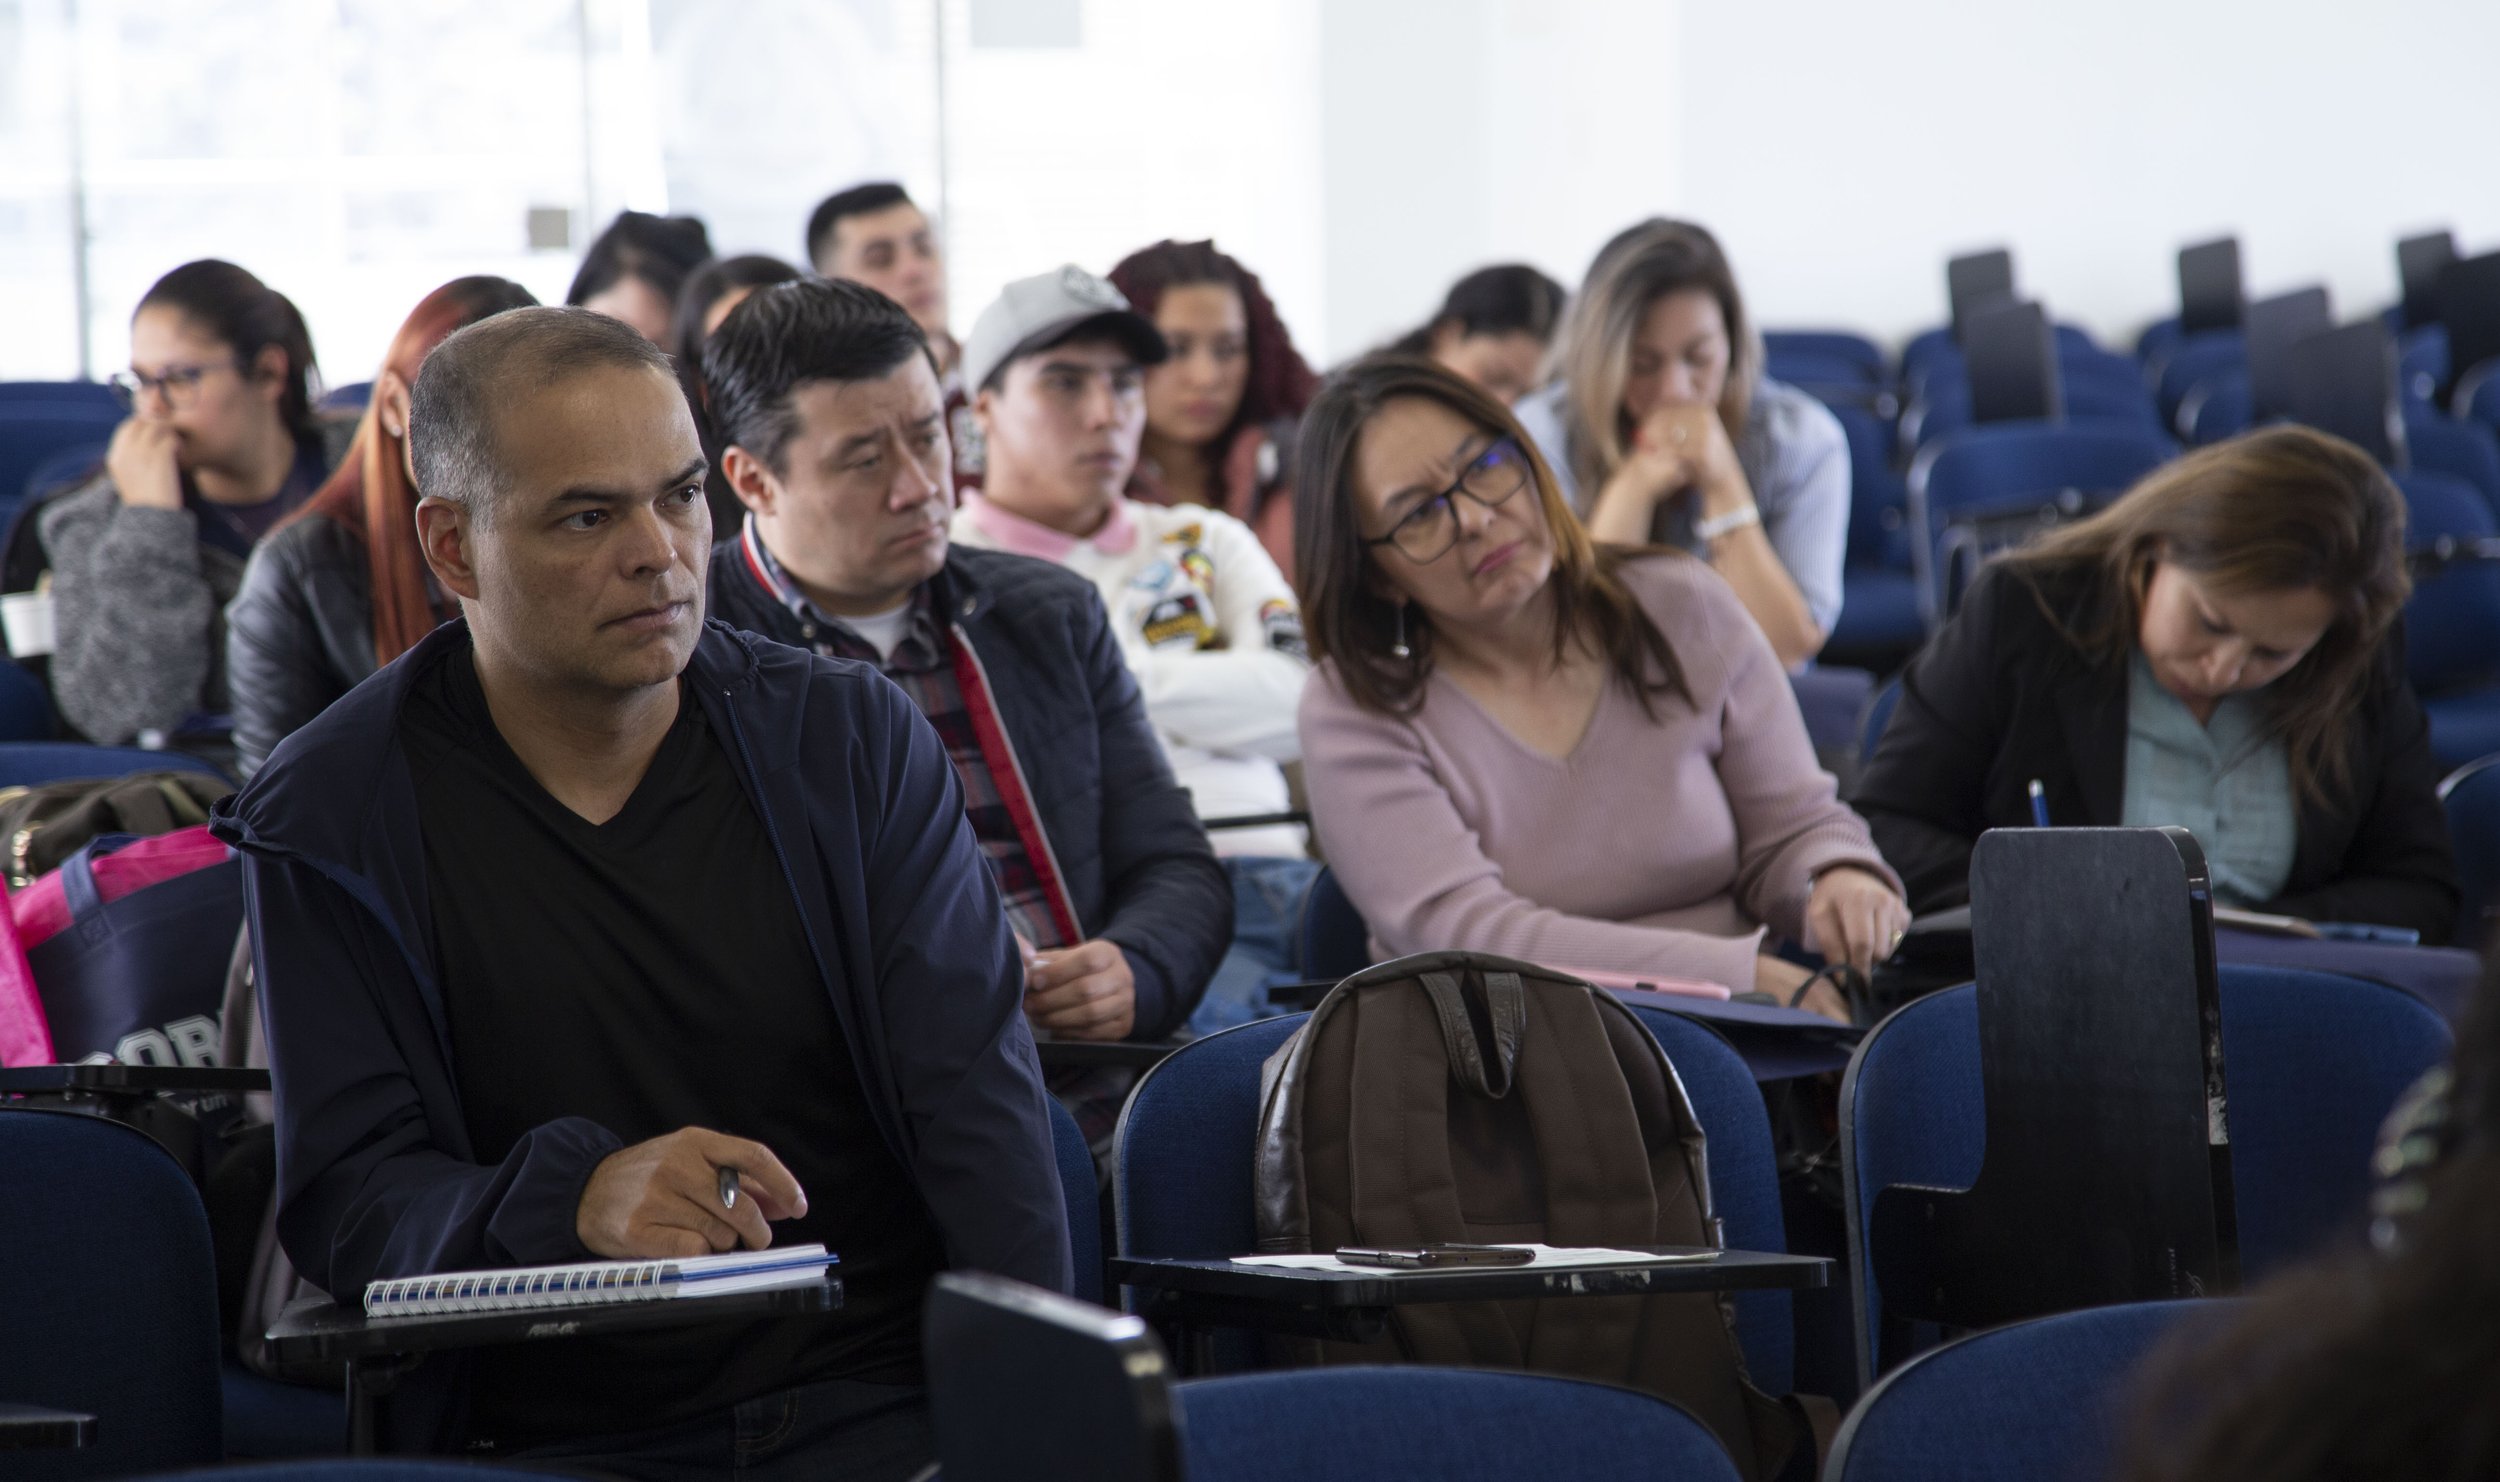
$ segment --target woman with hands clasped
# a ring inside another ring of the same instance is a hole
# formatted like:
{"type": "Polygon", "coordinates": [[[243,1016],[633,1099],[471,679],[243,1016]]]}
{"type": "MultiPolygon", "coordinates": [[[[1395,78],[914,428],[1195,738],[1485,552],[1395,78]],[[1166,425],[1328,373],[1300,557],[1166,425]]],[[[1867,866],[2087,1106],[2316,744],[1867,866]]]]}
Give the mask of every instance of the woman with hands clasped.
{"type": "Polygon", "coordinates": [[[1667,543],[1703,557],[1726,580],[1786,668],[1814,657],[1839,616],[1850,496],[1847,438],[1834,415],[1803,392],[1760,376],[1760,351],[1727,260],[1713,237],[1699,226],[1656,219],[1629,229],[1600,252],[1568,316],[1556,353],[1557,382],[1518,404],[1520,421],[1554,469],[1566,497],[1601,543],[1667,543]]]}
{"type": "Polygon", "coordinates": [[[1305,418],[1295,473],[1298,556],[1314,671],[1299,708],[1307,787],[1326,856],[1386,953],[1470,948],[1559,967],[1708,981],[1847,1017],[1836,993],[1769,949],[1785,938],[1863,970],[1890,953],[1909,921],[1899,883],[1815,759],[1780,661],[1727,582],[1684,553],[1597,543],[1571,514],[1551,473],[1502,404],[1446,369],[1415,357],[1362,360],[1329,380],[1305,418]]]}

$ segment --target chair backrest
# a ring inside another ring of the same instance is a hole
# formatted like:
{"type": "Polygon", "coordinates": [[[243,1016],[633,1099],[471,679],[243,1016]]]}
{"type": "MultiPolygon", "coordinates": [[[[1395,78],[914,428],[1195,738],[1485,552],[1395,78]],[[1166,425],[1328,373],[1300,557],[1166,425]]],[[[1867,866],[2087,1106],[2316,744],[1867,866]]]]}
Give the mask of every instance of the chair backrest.
{"type": "Polygon", "coordinates": [[[1697,1420],[1665,1400],[1631,1390],[1548,1376],[1403,1366],[1300,1370],[1193,1381],[1178,1387],[1189,1482],[1254,1482],[1289,1477],[1301,1482],[1541,1482],[1551,1478],[1606,1478],[1616,1482],[1733,1482],[1738,1474],[1721,1446],[1697,1420]]]}
{"type": "Polygon", "coordinates": [[[31,473],[49,458],[67,448],[91,445],[107,440],[126,412],[108,397],[100,403],[83,397],[63,400],[43,399],[0,400],[0,519],[5,519],[24,496],[31,473]]]}
{"type": "Polygon", "coordinates": [[[1370,966],[1369,928],[1330,869],[1323,865],[1306,891],[1297,928],[1297,969],[1306,980],[1334,982],[1370,966]]]}
{"type": "MultiPolygon", "coordinates": [[[[2425,695],[2488,677],[2500,663],[2491,635],[2500,629],[2500,564],[2470,559],[2418,579],[2406,606],[2406,654],[2410,679],[2425,695]]],[[[2393,476],[2407,502],[2407,544],[2419,552],[2443,538],[2472,539],[2500,534],[2500,517],[2474,488],[2453,476],[2418,467],[2393,476]]]]}
{"type": "Polygon", "coordinates": [[[1074,1281],[1073,1294],[1084,1301],[1100,1303],[1103,1293],[1104,1261],[1100,1224],[1100,1192],[1095,1163],[1083,1133],[1068,1109],[1055,1098],[1048,1098],[1054,1156],[1067,1210],[1074,1281]]]}
{"type": "Polygon", "coordinates": [[[2227,965],[2221,969],[2223,1040],[2242,1278],[2252,1282],[2305,1257],[2342,1235],[2357,1233],[2372,1184],[2370,1165],[2381,1123],[2407,1087],[2450,1054],[2454,1037],[2446,1021],[2422,999],[2388,984],[2328,973],[2249,965],[2227,965]]]}
{"type": "Polygon", "coordinates": [[[101,779],[157,770],[188,770],[215,776],[223,776],[213,764],[184,752],[115,746],[97,746],[74,743],[19,742],[0,744],[0,787],[26,786],[71,779],[101,779]]]}
{"type": "Polygon", "coordinates": [[[336,412],[361,411],[369,405],[374,383],[368,381],[349,383],[326,390],[317,402],[317,409],[325,413],[336,412]]]}
{"type": "Polygon", "coordinates": [[[2246,342],[2238,330],[2205,332],[2183,338],[2164,360],[2155,387],[2157,406],[2165,423],[2173,424],[2179,406],[2196,384],[2221,370],[2246,368],[2246,342]]]}
{"type": "Polygon", "coordinates": [[[2478,951],[2492,946],[2495,922],[2500,922],[2500,754],[2468,763],[2443,780],[2439,789],[2455,854],[2462,899],[2456,944],[2478,951]]]}
{"type": "MultiPolygon", "coordinates": [[[[2448,1054],[2450,1032],[2434,1010],[2398,988],[2340,975],[2225,963],[2219,970],[2233,1193],[2243,1280],[2257,1280],[2355,1227],[2368,1202],[2370,1156],[2380,1124],[2407,1086],[2448,1054]]],[[[1884,1020],[1862,1042],[1844,1079],[1840,1114],[1850,1262],[1860,1286],[1858,1320],[1862,1377],[1870,1380],[1914,1352],[1929,1336],[1884,1319],[1868,1232],[1875,1194],[1893,1183],[1964,1189],[1979,1175],[1985,1124],[1975,988],[1965,985],[1916,1000],[1884,1020]]]]}
{"type": "Polygon", "coordinates": [[[2440,389],[2449,380],[2450,358],[2447,334],[2444,325],[2434,323],[2407,330],[2399,339],[2399,371],[2401,392],[2408,402],[2433,407],[2438,406],[2440,389]]]}
{"type": "Polygon", "coordinates": [[[1289,1015],[1242,1025],[1193,1041],[1161,1060],[1140,1078],[1122,1111],[1114,1139],[1113,1168],[1116,1250],[1125,1257],[1233,1256],[1256,1249],[1257,1236],[1252,1179],[1252,1153],[1259,1110],[1260,1067],[1308,1015],[1289,1015]]]}
{"type": "Polygon", "coordinates": [[[1913,550],[1931,622],[1939,622],[1946,611],[1942,546],[1948,525],[1964,512],[2054,500],[2070,490],[2091,499],[2116,496],[2175,453],[2175,445],[2156,432],[2115,424],[2073,423],[2015,423],[1969,428],[1944,436],[1922,449],[1910,472],[1908,496],[1914,534],[1913,550]]]}
{"type": "Polygon", "coordinates": [[[0,661],[0,744],[39,741],[51,734],[52,714],[49,692],[43,681],[31,671],[16,662],[0,661]]]}
{"type": "Polygon", "coordinates": [[[1894,466],[1896,436],[1893,424],[1865,408],[1836,403],[1830,408],[1843,427],[1850,453],[1851,501],[1846,560],[1850,566],[1885,566],[1907,569],[1910,554],[1904,532],[1906,491],[1901,475],[1894,466]]]}
{"type": "MultiPolygon", "coordinates": [[[[1787,1248],[1774,1143],[1762,1093],[1744,1059],[1717,1030],[1666,1008],[1636,1003],[1633,1010],[1657,1040],[1676,1071],[1708,1140],[1708,1171],[1714,1208],[1721,1221],[1726,1245],[1737,1249],[1784,1252],[1787,1248]]],[[[1754,1383],[1771,1394],[1793,1390],[1795,1332],[1791,1294],[1783,1290],[1740,1293],[1735,1298],[1737,1335],[1754,1383]]]]}
{"type": "Polygon", "coordinates": [[[1918,1482],[1941,1478],[2022,1478],[2029,1482],[2098,1482],[2108,1476],[2131,1396],[2130,1379],[2147,1354],[2182,1323],[2222,1305],[2195,1301],[2121,1304],[2025,1321],[1974,1335],[1936,1349],[1886,1377],[1855,1406],[1836,1435],[1823,1475],[1835,1482],[1918,1482]]]}
{"type": "Polygon", "coordinates": [[[0,1344],[0,1393],[13,1402],[93,1414],[99,1419],[96,1445],[80,1451],[13,1457],[4,1469],[13,1482],[125,1476],[214,1463],[222,1453],[217,1286],[206,1216],[190,1178],[163,1147],[133,1129],[101,1118],[35,1110],[0,1110],[0,1180],[9,1212],[0,1222],[0,1305],[11,1340],[0,1344]]]}
{"type": "Polygon", "coordinates": [[[924,1305],[923,1338],[930,1407],[943,1473],[952,1482],[1178,1482],[1182,1475],[1179,1434],[1168,1363],[1143,1321],[987,1273],[945,1273],[937,1278],[924,1305]]]}
{"type": "Polygon", "coordinates": [[[2473,486],[2500,520],[2500,438],[2485,424],[2454,419],[2426,408],[2411,407],[2405,417],[2406,439],[2413,467],[2428,472],[2446,474],[2473,486]]]}
{"type": "Polygon", "coordinates": [[[2227,367],[2214,372],[2198,382],[2181,401],[2173,423],[2183,440],[2193,446],[2209,445],[2249,430],[2254,424],[2253,391],[2249,372],[2243,367],[2227,367]]]}

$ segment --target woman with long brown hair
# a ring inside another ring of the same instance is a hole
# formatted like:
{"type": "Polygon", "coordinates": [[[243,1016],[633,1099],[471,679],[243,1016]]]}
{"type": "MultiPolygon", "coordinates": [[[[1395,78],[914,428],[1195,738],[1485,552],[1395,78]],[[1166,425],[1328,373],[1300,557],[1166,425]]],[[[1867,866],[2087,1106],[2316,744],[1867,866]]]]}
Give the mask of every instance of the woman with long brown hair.
{"type": "Polygon", "coordinates": [[[1166,241],[1130,254],[1107,277],[1165,338],[1170,354],[1146,373],[1146,428],[1129,497],[1161,506],[1195,504],[1222,511],[1250,525],[1287,577],[1292,576],[1291,504],[1283,494],[1283,450],[1317,383],[1256,274],[1209,242],[1166,241]]]}
{"type": "Polygon", "coordinates": [[[1508,409],[1471,383],[1425,359],[1384,355],[1355,363],[1327,382],[1306,417],[1295,470],[1297,540],[1308,642],[1317,665],[1299,708],[1307,787],[1327,859],[1386,952],[1473,948],[1575,969],[1694,979],[1779,995],[1845,1018],[1835,998],[1769,949],[1786,938],[1862,969],[1890,952],[1908,918],[1895,879],[1815,758],[1781,665],[1724,580],[1685,553],[1594,544],[1508,409]]]}
{"type": "Polygon", "coordinates": [[[1630,227],[1600,250],[1570,308],[1554,351],[1554,383],[1518,403],[1519,418],[1555,470],[1566,497],[1600,541],[1673,544],[1703,558],[1727,580],[1785,665],[1796,666],[1817,654],[1839,616],[1851,486],[1846,434],[1834,415],[1806,393],[1763,376],[1761,347],[1728,259],[1713,234],[1692,223],[1655,219],[1630,227]]]}
{"type": "Polygon", "coordinates": [[[2404,678],[2398,622],[2407,593],[2402,494],[2360,448],[2314,430],[2285,426],[2257,431],[2166,464],[2102,513],[2058,531],[1983,570],[1955,616],[1905,673],[1899,707],[1861,778],[1855,800],[1922,911],[1966,901],[1970,850],[1984,829],[2033,823],[2032,784],[2056,825],[2187,826],[2205,850],[2218,903],[2308,918],[2416,929],[2428,943],[2447,939],[2459,901],[2423,713],[2404,678]]]}
{"type": "Polygon", "coordinates": [[[434,589],[416,544],[414,490],[406,453],[410,392],[425,356],[450,334],[497,312],[537,303],[529,291],[500,277],[474,276],[454,280],[426,295],[394,336],[345,460],[305,506],[260,544],[227,613],[226,649],[237,761],[248,778],[282,739],[455,613],[455,606],[434,589]]]}

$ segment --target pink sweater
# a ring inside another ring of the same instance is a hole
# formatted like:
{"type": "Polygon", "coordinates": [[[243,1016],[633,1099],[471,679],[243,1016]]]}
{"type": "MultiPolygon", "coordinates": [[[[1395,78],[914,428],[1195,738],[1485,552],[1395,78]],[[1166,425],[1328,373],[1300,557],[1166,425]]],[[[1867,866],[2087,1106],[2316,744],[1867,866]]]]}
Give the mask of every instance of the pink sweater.
{"type": "Polygon", "coordinates": [[[1298,710],[1308,793],[1324,854],[1386,954],[1468,948],[1560,966],[1695,978],[1749,992],[1766,924],[1781,938],[1799,939],[1813,876],[1834,864],[1860,864],[1892,880],[1861,819],[1838,800],[1836,780],[1818,767],[1786,677],[1766,641],[1727,585],[1701,561],[1674,554],[1631,563],[1624,576],[1677,655],[1695,703],[1659,695],[1655,722],[1624,687],[1610,683],[1575,751],[1558,761],[1523,744],[1444,674],[1432,676],[1417,714],[1402,720],[1358,709],[1325,663],[1307,684],[1298,710]]]}

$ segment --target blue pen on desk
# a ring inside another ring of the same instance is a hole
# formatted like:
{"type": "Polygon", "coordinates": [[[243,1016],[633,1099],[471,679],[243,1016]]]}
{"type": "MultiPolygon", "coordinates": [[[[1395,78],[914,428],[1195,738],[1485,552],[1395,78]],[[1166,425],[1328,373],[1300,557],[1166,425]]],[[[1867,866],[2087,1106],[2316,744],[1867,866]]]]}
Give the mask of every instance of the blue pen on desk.
{"type": "Polygon", "coordinates": [[[2051,826],[2042,783],[2039,779],[2031,779],[2027,789],[2034,827],[2046,828],[2051,826]]]}

